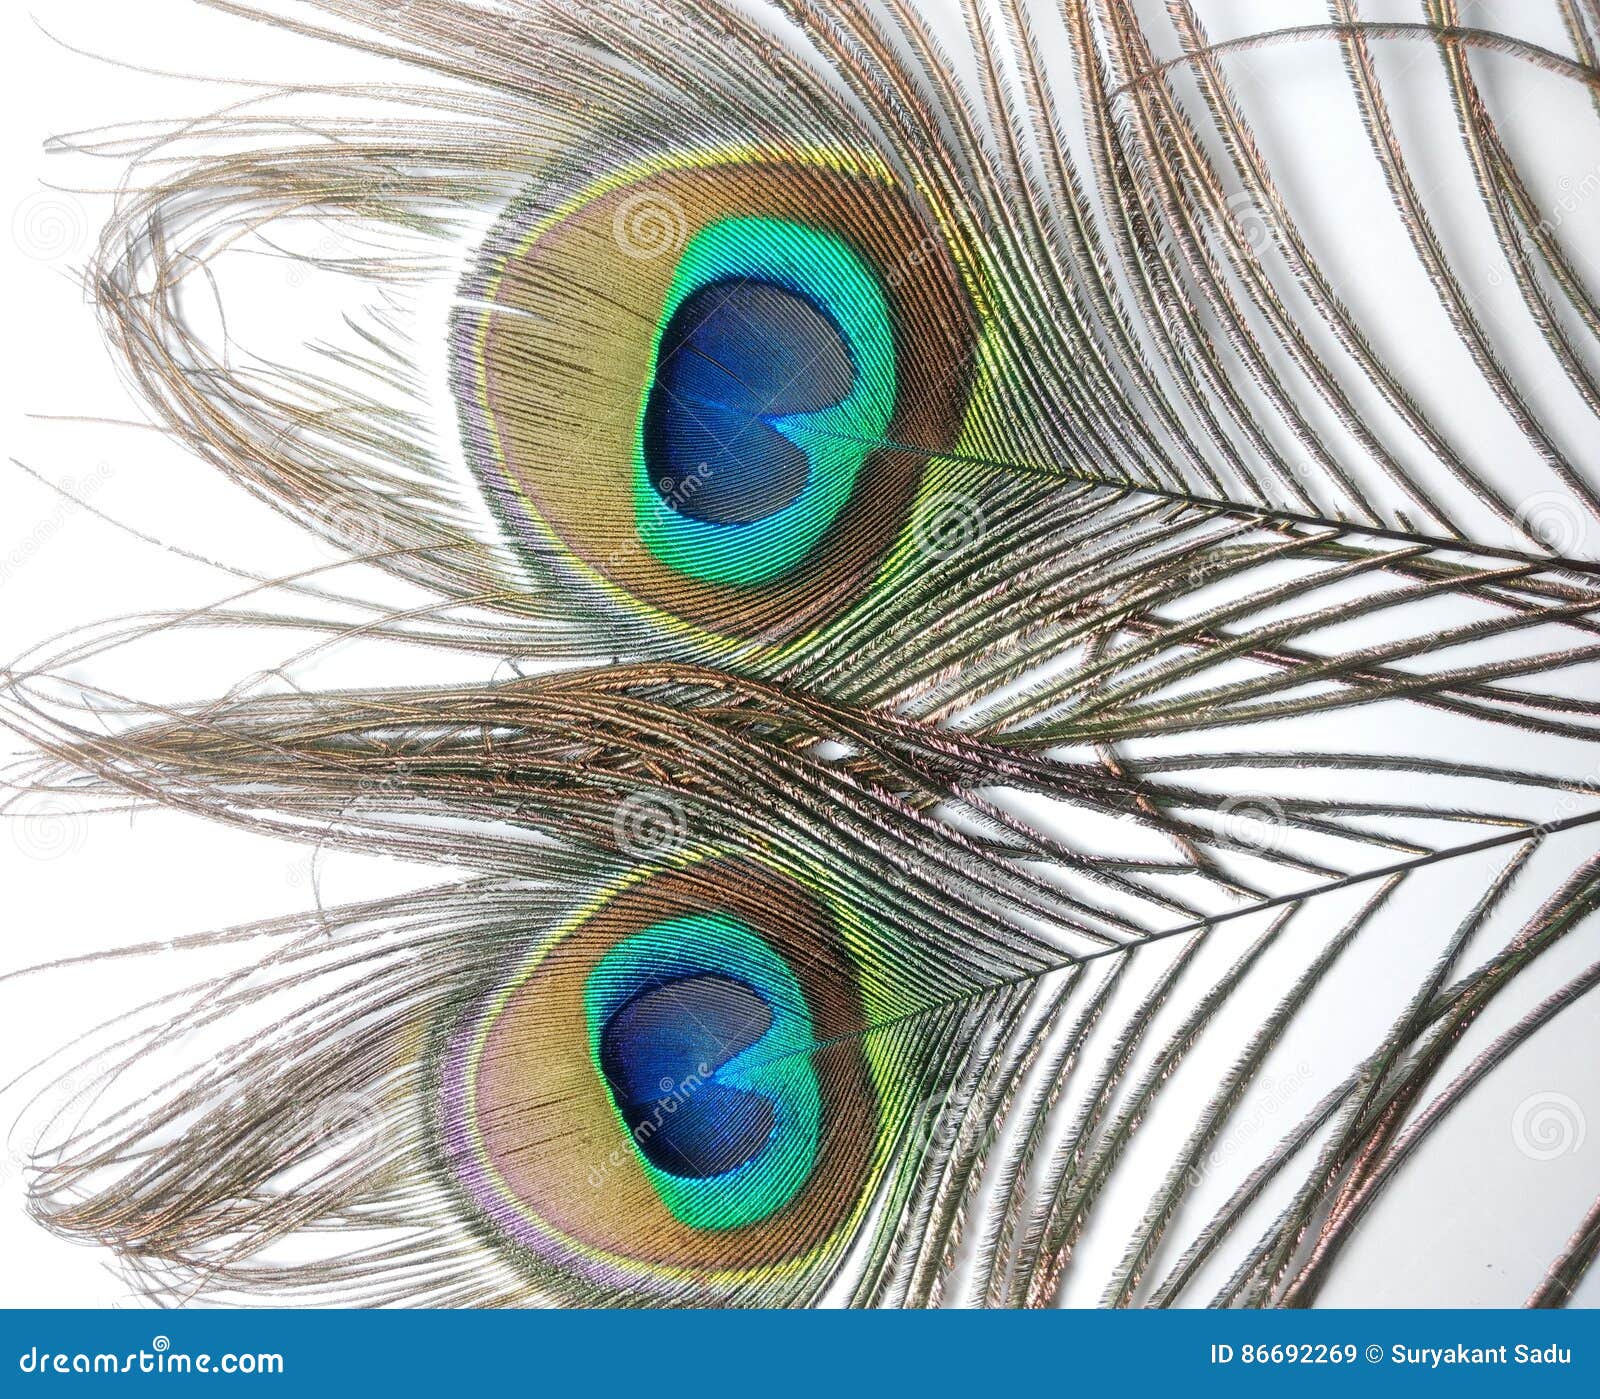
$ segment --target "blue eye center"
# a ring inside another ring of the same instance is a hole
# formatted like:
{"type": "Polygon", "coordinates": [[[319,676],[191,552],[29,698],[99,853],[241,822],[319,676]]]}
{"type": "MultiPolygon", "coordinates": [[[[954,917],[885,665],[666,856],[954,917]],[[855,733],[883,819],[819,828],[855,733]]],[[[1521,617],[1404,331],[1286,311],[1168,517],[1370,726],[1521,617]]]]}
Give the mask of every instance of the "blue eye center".
{"type": "Polygon", "coordinates": [[[680,1178],[701,1179],[725,1174],[753,1158],[769,1140],[775,1121],[775,1103],[758,1093],[708,1080],[706,1075],[761,1040],[774,1022],[771,1008],[751,986],[724,975],[704,974],[679,978],[647,988],[624,1003],[605,1022],[599,1042],[599,1062],[617,1107],[644,1157],[662,1170],[680,1178]]]}
{"type": "Polygon", "coordinates": [[[810,464],[806,450],[774,427],[771,420],[816,411],[841,402],[850,395],[857,374],[840,329],[808,300],[786,288],[756,280],[721,280],[702,287],[684,299],[662,332],[654,381],[643,418],[644,464],[652,486],[668,506],[683,517],[715,524],[747,524],[771,516],[797,499],[805,487],[810,464]]]}

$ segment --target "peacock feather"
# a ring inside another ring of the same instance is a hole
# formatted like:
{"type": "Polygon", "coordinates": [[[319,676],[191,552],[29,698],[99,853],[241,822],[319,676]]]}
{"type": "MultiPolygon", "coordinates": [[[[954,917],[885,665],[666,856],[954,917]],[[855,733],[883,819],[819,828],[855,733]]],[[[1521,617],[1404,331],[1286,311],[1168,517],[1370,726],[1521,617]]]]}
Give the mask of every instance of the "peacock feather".
{"type": "MultiPolygon", "coordinates": [[[[75,1056],[76,1096],[35,1165],[32,1208],[52,1230],[109,1245],[156,1298],[441,1305],[1311,1305],[1445,1164],[1448,1134],[1540,1031],[1593,1034],[1600,821],[1600,348],[1583,225],[1512,130],[1512,99],[1530,94],[1592,138],[1600,108],[1600,17],[1568,0],[1482,28],[1432,0],[1410,20],[1368,19],[1348,0],[1212,37],[1194,0],[669,3],[311,0],[265,13],[213,4],[405,68],[406,80],[295,96],[391,103],[384,117],[217,117],[159,137],[129,179],[88,274],[107,336],[157,422],[244,487],[414,593],[408,606],[374,606],[331,571],[237,578],[227,600],[66,640],[9,672],[0,714],[34,746],[33,792],[125,795],[330,848],[387,851],[457,872],[435,889],[193,939],[244,954],[237,968],[130,1009],[75,1056]],[[311,638],[296,662],[354,643],[491,660],[488,682],[237,686],[221,698],[139,701],[92,678],[103,657],[217,625],[311,638]],[[286,364],[245,362],[197,332],[183,297],[233,250],[314,218],[345,235],[295,263],[363,287],[367,313],[286,364]],[[1344,141],[1349,169],[1382,192],[1391,257],[1435,342],[1419,357],[1339,259],[1296,177],[1344,141]],[[1343,84],[1320,151],[1262,117],[1311,73],[1343,84]],[[1448,132],[1444,156],[1390,108],[1422,76],[1448,132]]],[[[1533,1304],[1563,1305],[1599,1246],[1592,1182],[1563,1180],[1563,1228],[1507,1272],[1533,1304]]]]}

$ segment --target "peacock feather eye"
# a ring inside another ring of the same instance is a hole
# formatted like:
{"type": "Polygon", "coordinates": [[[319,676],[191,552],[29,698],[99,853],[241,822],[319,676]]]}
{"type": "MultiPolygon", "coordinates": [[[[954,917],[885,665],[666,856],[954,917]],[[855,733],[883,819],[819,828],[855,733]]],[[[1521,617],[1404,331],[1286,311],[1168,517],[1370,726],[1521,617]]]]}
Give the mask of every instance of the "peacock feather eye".
{"type": "Polygon", "coordinates": [[[882,1174],[905,1095],[884,1050],[867,1034],[882,972],[854,915],[824,889],[744,858],[708,856],[625,880],[535,949],[504,983],[487,991],[446,1037],[441,1073],[444,1153],[452,1177],[495,1236],[533,1262],[576,1271],[600,1288],[667,1287],[687,1269],[712,1286],[732,1288],[832,1259],[851,1237],[882,1174]]]}
{"type": "Polygon", "coordinates": [[[741,640],[780,642],[836,617],[868,590],[905,532],[929,460],[955,449],[972,401],[976,338],[970,300],[955,260],[930,215],[880,168],[837,152],[772,158],[746,152],[644,171],[585,190],[553,213],[518,206],[502,217],[468,278],[454,332],[454,377],[468,458],[508,528],[527,550],[658,619],[741,640]]]}
{"type": "Polygon", "coordinates": [[[786,961],[742,921],[717,912],[666,919],[611,947],[589,976],[585,996],[591,1054],[648,1178],[675,1219],[695,1227],[725,1229],[759,1221],[787,1203],[805,1183],[817,1158],[822,1107],[810,1055],[817,1045],[804,993],[786,961]]]}

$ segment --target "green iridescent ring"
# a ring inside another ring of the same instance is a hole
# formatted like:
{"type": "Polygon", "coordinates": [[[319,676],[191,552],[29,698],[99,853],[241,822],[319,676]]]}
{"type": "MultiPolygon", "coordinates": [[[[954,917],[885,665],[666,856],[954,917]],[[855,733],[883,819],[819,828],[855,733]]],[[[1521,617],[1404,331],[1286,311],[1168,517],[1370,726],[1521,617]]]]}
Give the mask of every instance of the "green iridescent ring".
{"type": "Polygon", "coordinates": [[[693,914],[663,921],[613,946],[591,971],[584,994],[591,1054],[643,1170],[674,1217],[693,1227],[727,1229],[763,1219],[789,1201],[804,1184],[816,1161],[823,1108],[811,1054],[815,1047],[812,1018],[799,983],[783,959],[745,924],[724,914],[693,914]]]}
{"type": "Polygon", "coordinates": [[[671,568],[707,582],[757,583],[781,576],[808,555],[848,501],[867,453],[883,442],[896,402],[895,348],[888,307],[872,273],[841,240],[789,220],[737,216],[702,229],[686,246],[674,273],[652,342],[650,388],[640,405],[633,460],[633,497],[638,534],[650,551],[671,568]],[[692,490],[695,470],[707,472],[706,455],[717,454],[716,471],[751,472],[770,460],[772,433],[804,455],[804,483],[791,500],[760,518],[735,522],[694,517],[673,500],[673,489],[692,490]],[[671,432],[650,432],[651,405],[665,392],[664,336],[693,296],[709,287],[718,293],[684,337],[667,346],[673,356],[694,358],[685,376],[723,397],[670,401],[664,416],[688,419],[676,436],[705,450],[690,452],[663,492],[661,463],[651,461],[651,448],[671,432]],[[854,374],[846,393],[830,403],[829,383],[813,382],[827,346],[814,343],[830,331],[837,336],[854,374]],[[754,302],[749,288],[777,288],[820,312],[823,322],[796,328],[781,297],[754,302]],[[786,336],[794,342],[789,375],[772,364],[771,345],[786,336]],[[770,411],[781,402],[820,398],[819,405],[793,412],[770,411]],[[707,373],[707,340],[723,353],[707,373]]]}

